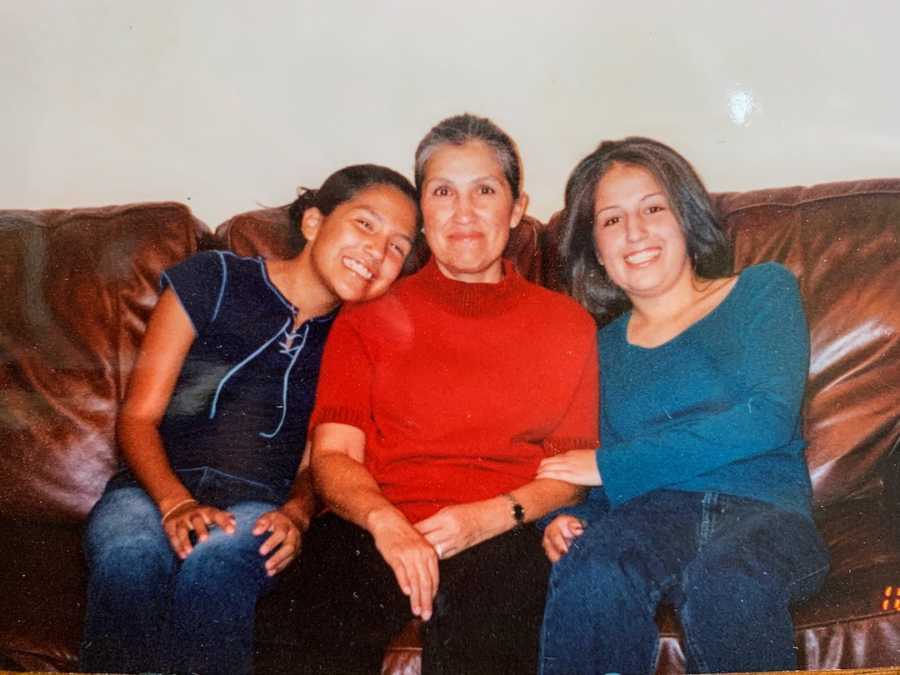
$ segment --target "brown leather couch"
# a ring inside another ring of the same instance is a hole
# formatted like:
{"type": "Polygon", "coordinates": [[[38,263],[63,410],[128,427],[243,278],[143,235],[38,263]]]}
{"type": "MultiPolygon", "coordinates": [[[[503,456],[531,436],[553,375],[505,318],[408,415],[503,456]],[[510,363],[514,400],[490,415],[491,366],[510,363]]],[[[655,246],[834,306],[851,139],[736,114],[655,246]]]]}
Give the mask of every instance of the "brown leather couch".
{"type": "MultiPolygon", "coordinates": [[[[148,314],[154,304],[160,271],[212,242],[210,231],[183,206],[169,203],[61,211],[0,211],[0,468],[0,669],[75,670],[84,601],[85,570],[80,547],[80,527],[117,463],[112,428],[148,314]]],[[[795,609],[796,635],[802,667],[820,669],[900,665],[900,371],[900,178],[716,195],[724,223],[736,246],[736,270],[762,260],[781,260],[798,275],[810,321],[812,354],[806,414],[807,456],[814,485],[816,518],[832,553],[832,571],[821,594],[795,609]]],[[[238,252],[285,256],[291,252],[284,209],[268,209],[235,217],[216,231],[218,243],[238,252]]],[[[558,286],[553,223],[546,227],[531,219],[518,229],[507,253],[529,277],[551,287],[558,286]]],[[[262,601],[257,636],[262,643],[290,640],[290,622],[302,616],[302,597],[285,589],[262,601]]],[[[658,672],[679,672],[684,669],[676,620],[665,608],[659,618],[663,633],[658,672]]],[[[386,666],[393,673],[419,671],[415,625],[411,625],[388,652],[386,666]]],[[[261,664],[267,669],[290,671],[290,664],[261,664]]]]}

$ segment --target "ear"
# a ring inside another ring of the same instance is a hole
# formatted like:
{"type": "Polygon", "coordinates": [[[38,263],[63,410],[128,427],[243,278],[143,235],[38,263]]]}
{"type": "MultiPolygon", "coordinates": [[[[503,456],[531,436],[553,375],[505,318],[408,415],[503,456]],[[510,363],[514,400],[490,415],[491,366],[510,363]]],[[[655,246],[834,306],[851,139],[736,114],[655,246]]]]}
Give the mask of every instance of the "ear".
{"type": "Polygon", "coordinates": [[[515,229],[519,224],[527,209],[529,198],[527,193],[522,192],[519,197],[515,202],[513,208],[510,221],[510,229],[515,229]]]}
{"type": "Polygon", "coordinates": [[[319,209],[315,207],[309,207],[302,213],[300,224],[300,230],[307,242],[311,242],[315,240],[321,229],[321,226],[325,219],[323,215],[319,209]]]}

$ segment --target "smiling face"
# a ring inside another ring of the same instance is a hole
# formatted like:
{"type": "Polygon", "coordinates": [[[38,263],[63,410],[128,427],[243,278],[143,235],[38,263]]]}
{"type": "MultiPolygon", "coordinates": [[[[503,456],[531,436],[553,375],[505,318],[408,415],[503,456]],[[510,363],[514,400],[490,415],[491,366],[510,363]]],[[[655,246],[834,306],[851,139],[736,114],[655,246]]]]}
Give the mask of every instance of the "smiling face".
{"type": "Polygon", "coordinates": [[[371,299],[384,293],[398,276],[405,260],[412,248],[417,220],[416,207],[412,200],[396,188],[388,185],[375,185],[359,192],[351,199],[338,205],[329,215],[325,216],[316,208],[307,209],[302,218],[301,228],[308,242],[313,269],[324,286],[338,299],[345,301],[358,301],[371,299]]]}
{"type": "Polygon", "coordinates": [[[682,228],[670,206],[667,196],[651,172],[637,165],[614,164],[603,176],[597,184],[594,195],[594,241],[599,261],[605,266],[609,278],[626,293],[630,299],[658,297],[691,282],[693,273],[682,228]]]}
{"type": "Polygon", "coordinates": [[[449,278],[469,283],[497,283],[502,277],[502,254],[509,238],[510,230],[518,225],[527,204],[527,196],[523,194],[515,200],[494,149],[478,141],[471,141],[461,145],[446,144],[435,150],[427,162],[421,193],[421,204],[427,241],[440,271],[449,278]]]}

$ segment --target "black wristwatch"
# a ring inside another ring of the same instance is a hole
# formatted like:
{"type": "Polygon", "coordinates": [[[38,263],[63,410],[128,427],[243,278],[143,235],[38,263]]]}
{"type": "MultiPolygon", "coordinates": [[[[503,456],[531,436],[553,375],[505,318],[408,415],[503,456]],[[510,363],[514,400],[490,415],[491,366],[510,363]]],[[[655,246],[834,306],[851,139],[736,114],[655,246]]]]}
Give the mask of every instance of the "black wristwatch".
{"type": "Polygon", "coordinates": [[[511,511],[515,524],[515,528],[520,528],[524,526],[525,522],[525,509],[516,499],[511,493],[504,493],[503,496],[509,500],[511,504],[511,511]]]}

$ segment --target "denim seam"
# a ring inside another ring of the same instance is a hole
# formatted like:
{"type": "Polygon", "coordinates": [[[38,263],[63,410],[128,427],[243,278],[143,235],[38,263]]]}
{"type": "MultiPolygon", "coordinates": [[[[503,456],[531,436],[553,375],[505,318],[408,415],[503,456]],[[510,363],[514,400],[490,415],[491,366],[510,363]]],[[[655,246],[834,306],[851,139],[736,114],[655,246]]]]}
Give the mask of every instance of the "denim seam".
{"type": "MultiPolygon", "coordinates": [[[[685,645],[685,657],[690,654],[698,667],[698,672],[711,672],[704,656],[703,651],[687,631],[682,631],[685,645]]],[[[690,610],[686,607],[679,611],[680,615],[684,612],[689,614],[690,610]]],[[[690,621],[681,621],[681,616],[678,617],[683,626],[685,622],[690,623],[690,621]]]]}
{"type": "Polygon", "coordinates": [[[815,570],[805,575],[795,578],[786,585],[786,590],[790,591],[799,584],[811,578],[819,575],[829,570],[830,565],[826,563],[815,570]]]}
{"type": "MultiPolygon", "coordinates": [[[[546,626],[546,622],[542,621],[538,660],[539,664],[539,675],[544,675],[545,670],[544,666],[546,661],[555,661],[556,657],[545,655],[545,646],[548,641],[548,631],[546,626]]],[[[553,574],[552,569],[548,581],[548,586],[546,604],[548,606],[552,604],[552,600],[555,598],[558,588],[558,582],[553,574]]]]}
{"type": "Polygon", "coordinates": [[[208,467],[203,467],[201,475],[196,484],[195,491],[198,495],[203,493],[205,486],[209,482],[210,478],[210,473],[211,469],[208,467]]]}
{"type": "Polygon", "coordinates": [[[254,488],[257,492],[264,491],[266,495],[257,494],[251,499],[243,498],[238,501],[265,501],[277,504],[285,501],[275,489],[270,485],[225,472],[209,466],[205,466],[199,469],[202,473],[194,490],[200,501],[205,501],[202,496],[210,485],[216,486],[220,485],[222,480],[238,483],[254,488]]]}
{"type": "Polygon", "coordinates": [[[715,509],[718,504],[718,493],[708,492],[703,495],[701,510],[701,517],[698,535],[698,551],[706,545],[715,529],[715,509]]]}
{"type": "Polygon", "coordinates": [[[212,474],[229,479],[234,481],[246,483],[246,484],[267,489],[271,489],[269,485],[264,483],[226,472],[206,465],[202,470],[206,473],[212,474]]]}
{"type": "MultiPolygon", "coordinates": [[[[648,607],[654,614],[662,601],[664,594],[663,589],[667,589],[674,585],[676,580],[676,575],[670,575],[657,587],[650,590],[648,607]]],[[[649,667],[646,672],[651,673],[656,673],[658,662],[661,655],[659,648],[661,638],[657,629],[651,653],[649,667]]]]}

